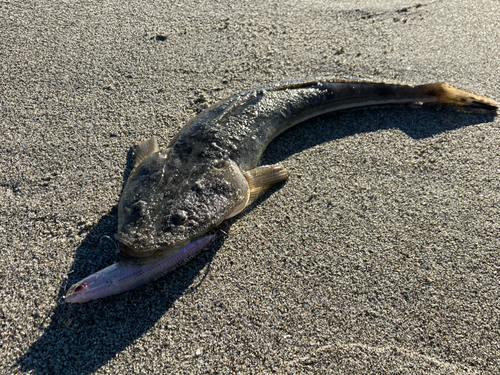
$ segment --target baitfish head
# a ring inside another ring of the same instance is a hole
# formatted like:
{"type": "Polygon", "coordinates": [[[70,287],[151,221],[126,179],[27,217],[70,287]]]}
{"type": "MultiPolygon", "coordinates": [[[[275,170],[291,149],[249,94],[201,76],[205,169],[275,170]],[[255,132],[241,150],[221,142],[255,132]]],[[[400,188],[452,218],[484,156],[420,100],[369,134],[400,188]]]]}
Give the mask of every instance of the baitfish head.
{"type": "Polygon", "coordinates": [[[248,183],[238,167],[234,162],[226,160],[208,159],[201,160],[194,156],[178,155],[174,152],[154,151],[137,164],[131,174],[122,193],[119,204],[118,221],[118,231],[115,237],[121,244],[119,259],[134,264],[149,264],[171,255],[191,242],[197,239],[229,217],[241,211],[247,202],[249,195],[248,183]]]}

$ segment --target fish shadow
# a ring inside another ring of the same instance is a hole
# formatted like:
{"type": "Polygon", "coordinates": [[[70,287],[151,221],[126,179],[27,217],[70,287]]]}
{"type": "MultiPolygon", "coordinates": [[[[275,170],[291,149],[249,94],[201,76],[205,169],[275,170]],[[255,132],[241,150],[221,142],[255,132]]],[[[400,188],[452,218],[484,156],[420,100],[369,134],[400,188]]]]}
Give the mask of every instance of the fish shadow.
{"type": "MultiPolygon", "coordinates": [[[[128,292],[102,299],[81,304],[66,304],[61,299],[69,286],[87,276],[115,262],[116,244],[112,239],[117,230],[118,221],[117,216],[118,209],[116,205],[92,228],[76,251],[75,259],[66,281],[59,289],[59,303],[46,319],[50,319],[50,324],[45,328],[42,337],[35,342],[17,362],[13,367],[18,367],[24,372],[32,371],[36,374],[89,374],[93,373],[108,362],[124,349],[151,329],[180,296],[195,292],[208,273],[211,260],[222,245],[225,237],[221,234],[195,258],[161,278],[128,292]]],[[[133,148],[128,153],[122,191],[132,168],[132,160],[133,148]]]]}
{"type": "Polygon", "coordinates": [[[352,109],[321,115],[296,126],[286,131],[270,144],[262,155],[261,161],[262,165],[278,163],[295,154],[323,143],[329,142],[358,134],[394,129],[399,129],[415,140],[425,139],[448,131],[452,131],[464,127],[482,123],[493,122],[497,112],[477,109],[468,109],[445,104],[426,104],[425,106],[417,105],[399,105],[352,109]]]}
{"type": "MultiPolygon", "coordinates": [[[[194,282],[204,276],[199,277],[202,270],[211,260],[222,244],[223,239],[217,239],[199,256],[159,280],[140,287],[132,291],[100,300],[92,301],[82,304],[58,304],[51,317],[51,322],[40,339],[31,346],[18,362],[22,371],[32,371],[36,374],[91,374],[107,363],[128,346],[150,330],[171,307],[178,298],[185,294],[195,292],[201,281],[194,282]]],[[[73,268],[78,270],[71,274],[69,285],[113,262],[113,257],[105,255],[106,262],[97,261],[91,267],[79,266],[73,268]],[[89,269],[85,273],[79,269],[89,269]]],[[[95,250],[98,246],[92,246],[93,243],[84,243],[77,251],[78,256],[74,263],[88,263],[87,260],[102,258],[102,254],[95,250]]],[[[116,222],[116,217],[105,217],[96,226],[92,232],[99,233],[112,222],[116,222]]],[[[65,291],[62,287],[61,294],[65,291]]]]}
{"type": "MultiPolygon", "coordinates": [[[[216,253],[224,243],[224,236],[218,236],[216,240],[194,259],[160,279],[128,292],[103,299],[81,304],[58,304],[50,316],[50,323],[39,340],[35,342],[16,363],[22,371],[32,371],[36,374],[90,374],[102,367],[132,343],[151,329],[182,295],[194,292],[209,272],[209,266],[216,253]]],[[[398,128],[414,139],[422,139],[444,132],[475,124],[494,121],[494,113],[469,113],[453,112],[441,107],[433,108],[424,107],[418,108],[406,106],[402,107],[339,112],[310,120],[284,133],[271,143],[262,157],[263,164],[276,163],[294,154],[319,144],[361,133],[398,128]]],[[[59,295],[63,297],[66,287],[115,261],[115,243],[106,239],[116,234],[117,222],[117,207],[113,207],[88,234],[77,250],[75,260],[69,275],[67,285],[61,285],[59,295]]],[[[253,205],[239,215],[223,223],[221,228],[227,232],[233,221],[238,220],[254,207],[253,205]]],[[[132,148],[128,154],[123,186],[132,168],[132,148]]],[[[277,189],[272,189],[254,204],[261,204],[277,189]]],[[[165,325],[164,330],[170,329],[165,325]]]]}

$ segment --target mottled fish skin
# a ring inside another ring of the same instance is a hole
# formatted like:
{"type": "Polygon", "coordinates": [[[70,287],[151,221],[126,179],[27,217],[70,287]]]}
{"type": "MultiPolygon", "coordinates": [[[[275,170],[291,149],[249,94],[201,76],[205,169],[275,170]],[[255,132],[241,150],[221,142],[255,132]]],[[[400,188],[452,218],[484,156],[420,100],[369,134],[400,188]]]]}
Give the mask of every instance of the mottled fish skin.
{"type": "Polygon", "coordinates": [[[385,104],[441,102],[494,111],[498,105],[490,99],[467,92],[443,83],[438,83],[416,86],[323,78],[311,80],[299,80],[269,85],[245,91],[215,104],[187,123],[165,150],[159,150],[154,138],[140,145],[138,151],[140,155],[124,189],[119,204],[119,227],[115,238],[121,242],[120,260],[136,264],[148,264],[175,253],[179,249],[203,235],[226,219],[240,212],[273,184],[287,179],[289,173],[280,164],[258,167],[258,162],[267,145],[278,135],[287,129],[310,118],[329,112],[344,109],[385,104]]]}

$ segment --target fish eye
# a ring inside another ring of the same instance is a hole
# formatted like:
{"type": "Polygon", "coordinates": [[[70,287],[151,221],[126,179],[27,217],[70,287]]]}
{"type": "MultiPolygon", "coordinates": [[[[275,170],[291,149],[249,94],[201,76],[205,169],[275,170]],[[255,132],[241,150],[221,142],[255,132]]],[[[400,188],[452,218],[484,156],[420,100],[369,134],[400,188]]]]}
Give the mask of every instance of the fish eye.
{"type": "Polygon", "coordinates": [[[174,225],[181,225],[185,223],[188,219],[187,214],[183,211],[179,211],[171,216],[171,223],[174,225]]]}
{"type": "Polygon", "coordinates": [[[80,284],[78,287],[75,288],[74,292],[79,292],[85,288],[87,284],[85,283],[80,284]]]}
{"type": "Polygon", "coordinates": [[[217,160],[213,165],[214,168],[217,169],[222,169],[226,167],[229,163],[227,161],[221,160],[217,160]]]}

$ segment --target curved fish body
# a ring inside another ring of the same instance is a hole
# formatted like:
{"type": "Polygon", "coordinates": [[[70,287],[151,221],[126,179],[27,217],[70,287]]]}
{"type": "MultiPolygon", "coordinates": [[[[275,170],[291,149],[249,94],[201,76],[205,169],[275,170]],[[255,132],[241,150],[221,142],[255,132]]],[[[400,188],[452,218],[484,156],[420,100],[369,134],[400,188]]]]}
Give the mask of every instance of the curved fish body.
{"type": "Polygon", "coordinates": [[[118,231],[115,237],[120,243],[119,261],[129,264],[138,265],[152,264],[176,254],[181,249],[202,236],[225,220],[239,213],[270,187],[288,178],[288,172],[281,164],[258,166],[261,156],[268,144],[278,135],[289,128],[310,118],[333,111],[375,105],[413,103],[451,103],[455,105],[494,111],[498,108],[493,100],[454,87],[445,83],[434,83],[417,86],[323,78],[310,80],[299,80],[273,84],[245,91],[215,104],[187,123],[165,149],[160,150],[154,137],[138,145],[136,149],[134,166],[119,201],[118,231]]]}

